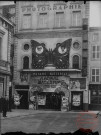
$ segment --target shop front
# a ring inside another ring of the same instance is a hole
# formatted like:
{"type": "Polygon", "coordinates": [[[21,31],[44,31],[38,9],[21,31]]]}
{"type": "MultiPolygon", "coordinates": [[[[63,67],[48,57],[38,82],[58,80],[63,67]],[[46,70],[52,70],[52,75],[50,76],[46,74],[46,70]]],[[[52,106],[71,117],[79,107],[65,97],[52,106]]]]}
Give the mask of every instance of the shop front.
{"type": "Polygon", "coordinates": [[[89,84],[90,97],[89,95],[90,99],[89,109],[92,110],[101,110],[101,84],[89,84]]]}
{"type": "Polygon", "coordinates": [[[53,110],[69,111],[72,110],[85,110],[85,108],[88,109],[87,107],[88,103],[88,91],[86,85],[86,78],[70,78],[70,76],[68,76],[68,72],[59,72],[53,71],[55,72],[45,72],[31,73],[30,78],[31,78],[30,81],[29,100],[29,109],[36,109],[53,110]]]}
{"type": "Polygon", "coordinates": [[[70,98],[70,102],[71,106],[70,104],[71,110],[77,110],[88,111],[88,99],[89,95],[88,97],[88,91],[87,87],[86,78],[70,78],[70,94],[71,92],[70,96],[71,94],[70,98]]]}
{"type": "Polygon", "coordinates": [[[61,110],[62,102],[62,97],[64,96],[68,97],[69,96],[68,94],[69,88],[68,90],[69,82],[69,75],[68,77],[67,72],[41,72],[39,75],[39,71],[38,73],[31,74],[30,85],[30,92],[29,96],[30,94],[29,103],[29,108],[45,109],[48,110],[46,109],[53,110],[61,110]],[[35,103],[34,100],[36,99],[37,101],[36,107],[34,107],[35,103]],[[34,98],[35,96],[35,99],[34,98]]]}
{"type": "Polygon", "coordinates": [[[13,101],[13,108],[20,109],[29,109],[29,85],[15,85],[15,91],[13,99],[14,103],[13,101]]]}

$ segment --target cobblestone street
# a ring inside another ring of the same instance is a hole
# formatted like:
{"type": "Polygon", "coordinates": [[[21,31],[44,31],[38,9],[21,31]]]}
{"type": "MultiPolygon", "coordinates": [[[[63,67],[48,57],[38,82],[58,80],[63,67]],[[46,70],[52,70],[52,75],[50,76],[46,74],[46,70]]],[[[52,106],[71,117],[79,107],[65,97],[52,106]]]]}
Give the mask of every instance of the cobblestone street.
{"type": "MultiPolygon", "coordinates": [[[[78,117],[81,113],[84,114],[83,112],[70,112],[52,111],[39,111],[27,110],[25,115],[25,111],[22,110],[22,111],[17,110],[15,114],[16,114],[15,117],[13,112],[11,112],[12,113],[12,117],[8,116],[7,118],[2,118],[1,123],[1,129],[2,133],[10,132],[14,132],[21,131],[25,133],[47,133],[51,132],[58,133],[66,133],[73,132],[77,130],[78,130],[78,128],[76,122],[76,121],[78,117]],[[20,112],[19,115],[18,114],[17,116],[18,112],[20,112]]],[[[98,120],[98,125],[94,131],[98,131],[100,135],[101,131],[101,127],[100,129],[101,121],[101,116],[98,116],[98,118],[93,118],[95,119],[93,120],[98,120]]],[[[89,117],[89,113],[86,113],[88,117],[89,117]]],[[[96,114],[97,112],[97,111],[93,113],[96,114]]],[[[9,113],[11,113],[9,112],[8,115],[10,115],[9,113]]],[[[95,115],[93,116],[95,117],[95,115]]]]}

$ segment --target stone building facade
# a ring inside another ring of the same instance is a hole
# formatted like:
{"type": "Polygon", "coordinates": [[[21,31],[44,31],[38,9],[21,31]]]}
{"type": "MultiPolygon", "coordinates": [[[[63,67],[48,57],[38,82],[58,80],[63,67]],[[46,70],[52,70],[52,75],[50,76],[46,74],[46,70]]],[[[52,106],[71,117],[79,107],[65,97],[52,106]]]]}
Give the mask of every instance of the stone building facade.
{"type": "Polygon", "coordinates": [[[88,39],[89,5],[89,1],[85,4],[81,1],[74,2],[70,1],[66,3],[62,1],[46,1],[26,2],[16,1],[16,14],[15,23],[16,23],[14,39],[14,77],[13,82],[14,86],[14,93],[18,93],[22,97],[20,103],[19,108],[26,108],[33,107],[33,97],[36,97],[37,101],[37,108],[50,109],[61,109],[60,103],[60,99],[62,103],[62,94],[58,94],[63,92],[66,98],[69,110],[88,110],[89,97],[88,86],[88,78],[87,74],[88,70],[88,39]],[[54,103],[52,102],[54,97],[54,103]],[[53,104],[57,102],[57,105],[53,104]]]}
{"type": "Polygon", "coordinates": [[[101,107],[101,27],[90,27],[89,30],[89,61],[88,59],[89,67],[89,72],[88,70],[89,76],[88,74],[89,79],[89,83],[90,97],[90,103],[89,108],[92,110],[99,110],[101,107]]]}
{"type": "Polygon", "coordinates": [[[10,70],[10,56],[11,40],[11,35],[13,28],[13,23],[10,22],[10,21],[0,14],[0,96],[5,96],[5,95],[9,96],[9,89],[10,75],[11,75],[10,70]]]}

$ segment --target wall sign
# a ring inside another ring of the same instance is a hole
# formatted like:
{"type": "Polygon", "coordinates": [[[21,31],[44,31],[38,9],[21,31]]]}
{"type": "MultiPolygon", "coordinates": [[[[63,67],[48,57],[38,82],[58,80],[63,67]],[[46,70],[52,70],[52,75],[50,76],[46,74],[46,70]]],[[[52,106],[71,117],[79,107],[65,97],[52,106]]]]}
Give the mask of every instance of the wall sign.
{"type": "Polygon", "coordinates": [[[38,105],[45,105],[46,103],[46,96],[44,95],[38,95],[38,105]]]}
{"type": "Polygon", "coordinates": [[[32,74],[31,72],[31,77],[38,76],[68,76],[68,72],[64,71],[47,71],[49,72],[45,71],[35,71],[34,73],[34,70],[32,74]]]}
{"type": "Polygon", "coordinates": [[[22,12],[26,12],[37,11],[47,11],[54,10],[59,11],[57,10],[61,11],[59,10],[64,10],[68,8],[69,9],[81,9],[81,4],[68,4],[70,5],[62,4],[64,5],[60,4],[62,5],[58,4],[53,4],[55,5],[37,5],[37,7],[33,6],[34,5],[28,6],[22,6],[22,12]]]}
{"type": "Polygon", "coordinates": [[[86,89],[86,78],[70,78],[70,89],[86,89]]]}
{"type": "Polygon", "coordinates": [[[73,100],[72,105],[75,106],[80,106],[80,95],[73,95],[73,100]]]}

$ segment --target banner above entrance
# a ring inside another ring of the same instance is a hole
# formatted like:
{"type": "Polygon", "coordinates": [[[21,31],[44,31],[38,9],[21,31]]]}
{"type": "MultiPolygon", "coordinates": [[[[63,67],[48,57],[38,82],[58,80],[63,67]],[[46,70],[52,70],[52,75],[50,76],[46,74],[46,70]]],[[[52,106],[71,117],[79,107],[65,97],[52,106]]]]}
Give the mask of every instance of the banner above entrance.
{"type": "Polygon", "coordinates": [[[44,72],[46,71],[39,71],[41,72],[35,71],[37,72],[33,72],[31,75],[31,77],[36,76],[68,76],[68,72],[64,71],[66,72],[63,71],[61,71],[55,72],[57,71],[52,71],[46,72],[48,71],[44,72]]]}

